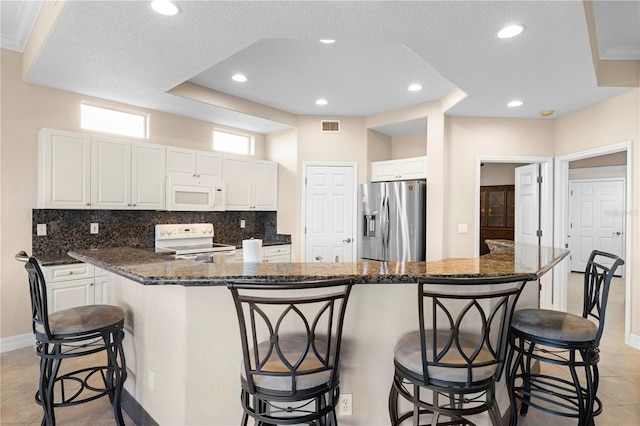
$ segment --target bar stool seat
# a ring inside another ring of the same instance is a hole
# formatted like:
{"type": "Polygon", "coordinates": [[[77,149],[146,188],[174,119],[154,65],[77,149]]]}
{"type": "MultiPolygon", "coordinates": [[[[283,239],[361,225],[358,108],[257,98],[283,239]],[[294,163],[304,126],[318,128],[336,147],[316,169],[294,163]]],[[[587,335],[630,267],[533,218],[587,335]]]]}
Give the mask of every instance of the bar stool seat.
{"type": "Polygon", "coordinates": [[[36,341],[36,352],[40,359],[40,369],[39,386],[35,396],[35,402],[42,406],[44,414],[41,424],[45,426],[54,426],[56,422],[54,409],[83,403],[107,396],[111,403],[116,424],[120,426],[124,425],[121,404],[123,385],[127,375],[122,343],[124,336],[124,325],[125,313],[120,307],[107,305],[94,305],[75,307],[48,314],[46,283],[41,269],[36,259],[21,252],[16,255],[16,259],[27,262],[24,268],[28,271],[32,312],[32,326],[36,341]],[[100,364],[84,365],[75,371],[62,370],[63,361],[104,352],[105,360],[100,364]]]}
{"type": "Polygon", "coordinates": [[[544,309],[522,309],[514,313],[510,329],[510,347],[507,362],[508,373],[507,384],[512,407],[510,426],[516,426],[518,421],[517,401],[521,401],[520,416],[526,416],[530,407],[558,416],[578,419],[578,426],[589,426],[594,424],[594,417],[602,412],[602,404],[597,395],[599,380],[598,363],[600,359],[599,344],[603,332],[609,290],[613,275],[618,267],[624,263],[618,256],[594,250],[590,255],[584,275],[584,292],[582,316],[569,313],[544,309]],[[539,372],[532,370],[533,361],[554,365],[568,372],[568,378],[545,374],[543,364],[539,372]],[[595,318],[598,322],[593,322],[589,317],[595,318]],[[578,373],[583,372],[582,379],[578,373]]]}
{"type": "MultiPolygon", "coordinates": [[[[108,305],[91,305],[71,308],[49,314],[49,325],[51,333],[56,337],[62,337],[88,333],[91,334],[108,328],[119,322],[124,320],[125,314],[123,310],[119,307],[108,305]]],[[[44,334],[46,330],[42,324],[36,324],[36,332],[44,334]]]]}
{"type": "Polygon", "coordinates": [[[523,309],[515,312],[512,321],[512,327],[524,333],[543,339],[574,342],[586,342],[593,341],[596,337],[598,333],[598,326],[590,320],[574,314],[544,309],[523,309]]]}

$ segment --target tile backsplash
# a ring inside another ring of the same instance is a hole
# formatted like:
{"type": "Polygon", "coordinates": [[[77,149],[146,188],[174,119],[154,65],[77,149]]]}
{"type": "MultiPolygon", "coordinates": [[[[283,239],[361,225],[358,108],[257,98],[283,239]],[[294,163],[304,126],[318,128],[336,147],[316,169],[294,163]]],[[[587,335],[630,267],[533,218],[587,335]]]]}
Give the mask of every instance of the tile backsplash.
{"type": "Polygon", "coordinates": [[[178,223],[214,223],[215,242],[241,246],[242,240],[253,237],[262,239],[266,241],[290,244],[290,236],[277,234],[276,229],[277,212],[254,212],[250,211],[216,212],[179,212],[136,210],[82,210],[34,209],[32,213],[32,249],[34,254],[63,254],[70,250],[115,247],[123,247],[150,248],[154,247],[154,228],[155,224],[178,223]],[[36,236],[36,224],[47,224],[47,236],[36,236]],[[90,223],[99,223],[99,234],[90,234],[90,223]],[[240,219],[245,220],[245,228],[240,228],[240,219]]]}

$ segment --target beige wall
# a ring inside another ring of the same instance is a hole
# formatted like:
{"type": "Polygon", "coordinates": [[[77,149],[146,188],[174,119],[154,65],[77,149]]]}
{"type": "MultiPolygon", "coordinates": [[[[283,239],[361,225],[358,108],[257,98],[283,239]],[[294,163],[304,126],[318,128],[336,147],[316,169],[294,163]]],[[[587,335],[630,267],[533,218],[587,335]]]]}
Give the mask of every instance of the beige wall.
{"type": "Polygon", "coordinates": [[[640,312],[637,308],[640,304],[640,283],[639,279],[640,267],[640,238],[636,238],[640,227],[640,151],[638,143],[640,139],[640,90],[636,90],[616,97],[581,111],[557,119],[555,135],[555,156],[560,156],[602,147],[628,141],[633,141],[632,156],[633,178],[631,184],[631,191],[633,198],[633,204],[628,214],[627,231],[632,237],[632,254],[627,254],[626,262],[631,265],[631,273],[626,277],[631,283],[631,302],[632,310],[631,332],[637,336],[640,332],[640,312]]]}
{"type": "Polygon", "coordinates": [[[296,225],[296,216],[297,206],[291,203],[296,200],[296,196],[298,177],[298,152],[297,147],[298,135],[297,128],[283,131],[270,134],[266,136],[265,151],[266,157],[271,160],[279,163],[278,178],[278,205],[277,228],[278,233],[285,234],[289,234],[293,236],[299,233],[300,227],[296,225]]]}
{"type": "Polygon", "coordinates": [[[481,177],[480,184],[481,186],[490,185],[515,185],[515,168],[526,164],[500,163],[494,163],[486,162],[481,168],[481,177]]]}
{"type": "Polygon", "coordinates": [[[391,137],[372,130],[367,130],[367,166],[366,164],[367,172],[367,181],[369,181],[371,176],[371,162],[378,161],[382,161],[391,159],[391,137]]]}
{"type": "Polygon", "coordinates": [[[474,206],[478,182],[476,182],[476,156],[553,157],[554,122],[550,120],[523,119],[473,118],[448,117],[449,170],[447,175],[449,199],[446,210],[449,221],[445,230],[445,256],[450,257],[473,257],[475,252],[474,238],[477,231],[475,225],[477,213],[474,206]],[[468,234],[457,233],[458,224],[468,224],[468,234]]]}
{"type": "MultiPolygon", "coordinates": [[[[23,266],[12,258],[20,249],[31,253],[31,209],[36,208],[37,146],[37,132],[44,127],[80,132],[80,102],[85,101],[94,105],[119,108],[149,114],[150,142],[206,150],[212,150],[213,124],[170,114],[142,109],[67,92],[24,83],[21,78],[22,54],[1,49],[1,79],[2,95],[0,101],[0,114],[2,118],[1,139],[1,202],[2,232],[0,236],[0,299],[2,303],[0,337],[14,336],[31,332],[28,287],[23,266]]],[[[241,131],[254,136],[256,143],[256,156],[261,159],[264,154],[265,137],[261,134],[241,131]]],[[[214,126],[218,128],[240,131],[221,126],[214,126]]]]}
{"type": "Polygon", "coordinates": [[[398,159],[423,156],[427,154],[426,150],[427,142],[427,131],[392,137],[391,152],[391,159],[398,159]]]}

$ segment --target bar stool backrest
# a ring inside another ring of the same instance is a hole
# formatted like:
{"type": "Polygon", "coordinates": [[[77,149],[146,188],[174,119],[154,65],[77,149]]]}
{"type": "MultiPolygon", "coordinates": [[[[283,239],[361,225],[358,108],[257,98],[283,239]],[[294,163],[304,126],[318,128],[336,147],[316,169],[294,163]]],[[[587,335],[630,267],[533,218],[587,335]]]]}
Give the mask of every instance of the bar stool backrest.
{"type": "Polygon", "coordinates": [[[611,280],[618,267],[624,264],[624,261],[614,254],[594,250],[591,253],[585,270],[584,279],[583,311],[582,316],[587,319],[590,316],[598,320],[598,331],[595,342],[598,346],[604,329],[605,316],[611,280]],[[605,263],[611,263],[611,266],[605,266],[605,263]]]}
{"type": "Polygon", "coordinates": [[[42,336],[42,333],[38,332],[36,328],[39,324],[44,331],[47,341],[54,339],[50,329],[48,318],[47,293],[46,284],[44,276],[38,262],[34,257],[30,257],[25,266],[28,273],[32,312],[32,323],[33,331],[36,336],[42,336]]]}
{"type": "Polygon", "coordinates": [[[338,385],[338,368],[345,311],[352,285],[351,280],[345,279],[328,280],[301,282],[281,282],[277,283],[240,281],[227,284],[233,296],[239,322],[241,343],[243,354],[243,374],[251,394],[256,393],[256,382],[265,377],[278,378],[291,384],[277,391],[293,398],[304,396],[305,389],[297,390],[297,385],[304,375],[327,374],[330,389],[338,385]],[[291,342],[291,336],[295,336],[295,349],[280,346],[281,341],[291,342]],[[279,371],[274,371],[273,365],[278,365],[279,371]]]}
{"type": "Polygon", "coordinates": [[[457,370],[459,374],[453,374],[454,381],[465,387],[471,387],[480,382],[487,382],[487,371],[491,372],[489,380],[499,380],[504,368],[509,328],[514,309],[524,285],[529,278],[525,276],[511,276],[507,277],[446,279],[432,278],[418,281],[420,339],[424,385],[432,384],[428,369],[440,367],[457,370]]]}

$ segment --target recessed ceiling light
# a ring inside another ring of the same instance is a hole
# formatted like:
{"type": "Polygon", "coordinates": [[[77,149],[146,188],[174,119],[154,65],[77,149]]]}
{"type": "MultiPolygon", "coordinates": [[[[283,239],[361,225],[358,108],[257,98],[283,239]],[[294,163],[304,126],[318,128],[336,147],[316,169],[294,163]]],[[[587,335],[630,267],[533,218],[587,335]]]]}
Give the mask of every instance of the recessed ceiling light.
{"type": "Polygon", "coordinates": [[[176,15],[179,11],[178,6],[169,0],[154,0],[150,2],[150,7],[156,12],[163,15],[167,16],[171,16],[176,15]]]}
{"type": "Polygon", "coordinates": [[[514,37],[520,34],[524,31],[525,27],[524,25],[516,24],[514,25],[510,25],[503,28],[496,34],[500,38],[505,39],[514,37]]]}
{"type": "Polygon", "coordinates": [[[239,82],[245,82],[247,81],[247,77],[242,74],[236,74],[231,77],[234,81],[239,82]]]}
{"type": "Polygon", "coordinates": [[[422,85],[415,83],[417,84],[413,84],[408,87],[408,90],[413,92],[414,91],[418,91],[422,89],[423,88],[422,85]]]}
{"type": "Polygon", "coordinates": [[[318,40],[322,43],[327,44],[331,44],[335,42],[337,40],[331,39],[320,39],[322,40],[318,40]]]}
{"type": "Polygon", "coordinates": [[[509,107],[518,107],[523,105],[524,103],[523,101],[519,100],[513,100],[506,105],[509,107]]]}
{"type": "Polygon", "coordinates": [[[327,100],[323,99],[319,99],[314,103],[317,105],[324,106],[322,105],[327,105],[327,100]]]}

